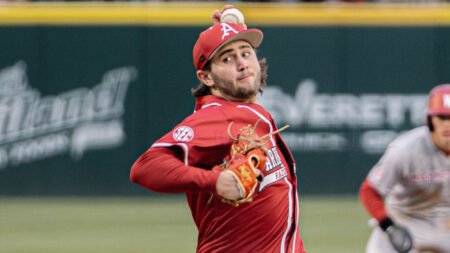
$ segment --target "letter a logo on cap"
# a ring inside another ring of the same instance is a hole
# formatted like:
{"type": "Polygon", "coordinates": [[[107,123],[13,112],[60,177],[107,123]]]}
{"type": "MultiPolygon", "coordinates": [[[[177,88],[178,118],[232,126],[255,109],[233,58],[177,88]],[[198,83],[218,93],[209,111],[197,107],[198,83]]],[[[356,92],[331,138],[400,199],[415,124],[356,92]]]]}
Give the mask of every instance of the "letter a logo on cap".
{"type": "Polygon", "coordinates": [[[238,31],[237,31],[232,27],[226,23],[221,23],[222,29],[221,28],[222,34],[222,40],[226,37],[228,36],[230,31],[236,33],[234,34],[238,34],[238,31]]]}

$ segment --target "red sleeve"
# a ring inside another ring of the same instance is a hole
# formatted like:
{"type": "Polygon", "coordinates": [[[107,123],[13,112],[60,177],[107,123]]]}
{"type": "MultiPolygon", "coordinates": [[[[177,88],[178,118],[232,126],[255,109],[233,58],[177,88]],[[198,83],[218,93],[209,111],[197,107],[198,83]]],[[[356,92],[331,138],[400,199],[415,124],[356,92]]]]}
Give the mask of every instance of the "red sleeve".
{"type": "Polygon", "coordinates": [[[382,196],[375,190],[373,186],[370,185],[369,180],[365,179],[361,186],[359,191],[359,195],[360,199],[368,213],[374,217],[377,221],[380,221],[387,217],[388,217],[388,215],[386,211],[384,206],[384,202],[382,196]]]}
{"type": "Polygon", "coordinates": [[[159,147],[161,148],[151,148],[138,158],[131,168],[130,179],[133,182],[155,192],[170,193],[196,192],[203,191],[215,192],[216,188],[216,183],[219,173],[212,171],[185,165],[180,159],[175,149],[159,147]]]}

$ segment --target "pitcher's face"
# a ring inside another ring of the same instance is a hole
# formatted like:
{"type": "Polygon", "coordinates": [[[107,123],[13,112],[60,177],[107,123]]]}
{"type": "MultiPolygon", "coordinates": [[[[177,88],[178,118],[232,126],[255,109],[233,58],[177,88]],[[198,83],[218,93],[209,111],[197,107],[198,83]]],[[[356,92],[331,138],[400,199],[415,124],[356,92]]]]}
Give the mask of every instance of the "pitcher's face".
{"type": "Polygon", "coordinates": [[[231,101],[248,102],[254,102],[261,86],[261,68],[255,51],[249,43],[245,41],[235,41],[225,46],[217,52],[211,61],[211,71],[210,73],[213,84],[210,86],[212,94],[219,96],[231,101]]]}

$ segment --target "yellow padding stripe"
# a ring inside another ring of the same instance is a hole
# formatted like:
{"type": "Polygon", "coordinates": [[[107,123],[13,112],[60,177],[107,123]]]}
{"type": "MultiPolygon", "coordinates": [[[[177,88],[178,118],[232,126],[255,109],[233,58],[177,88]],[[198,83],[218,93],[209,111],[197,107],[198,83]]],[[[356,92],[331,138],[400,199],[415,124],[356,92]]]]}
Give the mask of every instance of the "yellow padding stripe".
{"type": "MultiPolygon", "coordinates": [[[[210,24],[209,16],[214,9],[220,8],[223,4],[213,3],[115,3],[41,3],[0,3],[0,25],[31,25],[35,24],[44,25],[112,25],[206,25],[210,24]]],[[[273,25],[277,26],[294,25],[396,25],[405,26],[450,25],[450,4],[352,4],[336,3],[314,4],[286,4],[281,3],[263,4],[240,3],[236,5],[244,12],[247,23],[251,25],[273,25]]]]}

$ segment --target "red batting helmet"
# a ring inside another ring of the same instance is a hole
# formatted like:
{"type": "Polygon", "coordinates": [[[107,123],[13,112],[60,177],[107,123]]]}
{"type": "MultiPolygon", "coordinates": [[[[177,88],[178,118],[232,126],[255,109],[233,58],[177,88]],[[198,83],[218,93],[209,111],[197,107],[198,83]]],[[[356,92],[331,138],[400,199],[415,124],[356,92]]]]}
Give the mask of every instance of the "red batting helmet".
{"type": "Polygon", "coordinates": [[[429,95],[428,107],[427,111],[427,115],[431,116],[438,115],[450,115],[450,84],[442,84],[444,85],[439,85],[432,89],[429,95]]]}
{"type": "Polygon", "coordinates": [[[196,70],[200,70],[204,68],[205,64],[211,59],[218,50],[230,42],[240,40],[244,40],[251,44],[255,49],[259,46],[263,38],[263,33],[258,29],[253,28],[248,30],[244,25],[231,23],[217,23],[205,30],[200,34],[198,39],[194,46],[193,51],[194,67],[195,65],[196,70]]]}

